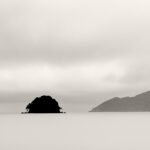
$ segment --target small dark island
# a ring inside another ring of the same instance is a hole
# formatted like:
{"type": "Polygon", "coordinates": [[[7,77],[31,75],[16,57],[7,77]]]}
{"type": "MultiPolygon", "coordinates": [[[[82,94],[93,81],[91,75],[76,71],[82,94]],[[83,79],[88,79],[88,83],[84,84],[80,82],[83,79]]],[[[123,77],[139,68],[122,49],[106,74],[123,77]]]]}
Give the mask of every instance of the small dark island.
{"type": "Polygon", "coordinates": [[[36,98],[30,103],[26,106],[26,113],[64,113],[60,111],[62,110],[60,109],[62,109],[59,105],[57,101],[50,96],[44,96],[46,95],[39,97],[36,98]]]}

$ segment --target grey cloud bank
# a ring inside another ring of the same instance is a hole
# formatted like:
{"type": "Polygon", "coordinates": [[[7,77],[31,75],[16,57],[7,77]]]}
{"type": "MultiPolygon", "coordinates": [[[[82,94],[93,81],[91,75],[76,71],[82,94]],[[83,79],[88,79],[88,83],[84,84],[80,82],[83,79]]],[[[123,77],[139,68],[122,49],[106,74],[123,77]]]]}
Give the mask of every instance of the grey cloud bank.
{"type": "Polygon", "coordinates": [[[130,53],[142,38],[148,37],[149,33],[150,13],[148,1],[137,1],[139,2],[131,1],[116,1],[112,2],[111,0],[103,1],[75,1],[77,2],[63,1],[33,1],[35,0],[27,1],[12,1],[7,0],[5,1],[1,1],[1,8],[0,12],[1,16],[1,29],[0,27],[1,35],[1,59],[6,59],[16,61],[16,54],[19,60],[29,61],[34,60],[44,60],[53,62],[70,61],[75,61],[87,59],[103,59],[115,57],[119,57],[125,53],[130,53]]]}
{"type": "Polygon", "coordinates": [[[51,1],[45,0],[16,0],[12,1],[8,0],[2,0],[0,3],[0,90],[1,94],[0,99],[1,102],[17,101],[24,102],[24,100],[20,98],[19,94],[27,93],[23,97],[36,95],[30,93],[45,94],[54,94],[54,96],[60,98],[64,105],[69,105],[69,110],[73,109],[77,111],[80,104],[86,105],[86,108],[80,107],[86,110],[100,102],[112,96],[122,96],[135,94],[138,92],[150,89],[149,81],[150,69],[149,65],[150,31],[150,2],[147,0],[141,0],[137,1],[133,0],[113,0],[115,1],[107,0],[103,1],[79,0],[74,1],[64,0],[51,1]],[[5,98],[1,95],[10,93],[18,95],[10,99],[9,97],[5,98]]]}

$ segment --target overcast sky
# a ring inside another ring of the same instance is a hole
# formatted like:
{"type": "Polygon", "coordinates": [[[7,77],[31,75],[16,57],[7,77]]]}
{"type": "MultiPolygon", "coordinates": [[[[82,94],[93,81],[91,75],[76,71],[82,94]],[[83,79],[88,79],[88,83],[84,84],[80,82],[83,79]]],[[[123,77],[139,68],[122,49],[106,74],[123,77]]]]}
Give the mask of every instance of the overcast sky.
{"type": "Polygon", "coordinates": [[[57,99],[66,111],[88,111],[94,106],[111,97],[116,96],[121,96],[134,95],[144,91],[150,90],[150,65],[149,61],[150,53],[150,0],[12,0],[1,0],[0,3],[0,104],[1,112],[16,112],[25,107],[21,103],[26,104],[31,101],[37,96],[44,94],[50,95],[57,99]]]}

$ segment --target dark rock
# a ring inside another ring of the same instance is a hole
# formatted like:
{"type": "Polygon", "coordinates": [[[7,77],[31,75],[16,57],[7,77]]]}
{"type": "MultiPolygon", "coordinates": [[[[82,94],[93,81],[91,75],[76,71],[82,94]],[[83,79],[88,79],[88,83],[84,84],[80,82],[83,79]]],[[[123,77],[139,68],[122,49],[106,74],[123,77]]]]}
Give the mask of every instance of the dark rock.
{"type": "Polygon", "coordinates": [[[54,99],[50,96],[40,96],[42,97],[38,97],[33,100],[33,101],[26,106],[27,113],[63,113],[59,110],[61,110],[61,108],[56,100],[54,99]]]}

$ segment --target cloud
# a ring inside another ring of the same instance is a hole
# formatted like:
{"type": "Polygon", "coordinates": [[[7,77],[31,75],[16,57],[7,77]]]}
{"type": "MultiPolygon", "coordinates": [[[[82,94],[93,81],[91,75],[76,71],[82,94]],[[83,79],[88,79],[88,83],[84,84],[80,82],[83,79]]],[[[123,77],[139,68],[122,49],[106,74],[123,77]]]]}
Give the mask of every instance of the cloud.
{"type": "Polygon", "coordinates": [[[52,91],[59,94],[61,93],[64,94],[64,93],[69,94],[70,92],[73,94],[82,92],[84,93],[97,91],[102,90],[100,91],[112,90],[115,88],[119,88],[120,86],[118,81],[124,76],[124,70],[119,62],[114,61],[114,62],[101,63],[97,62],[91,63],[79,64],[64,66],[65,67],[52,66],[48,64],[39,64],[19,65],[8,68],[5,67],[0,69],[0,84],[4,85],[0,87],[0,91],[3,92],[10,91],[8,92],[12,92],[21,91],[19,92],[28,91],[26,92],[35,91],[33,92],[40,91],[52,91]]]}
{"type": "Polygon", "coordinates": [[[122,2],[116,0],[112,3],[110,0],[102,2],[95,0],[91,2],[90,0],[86,1],[76,1],[71,2],[67,0],[63,1],[52,1],[42,0],[20,1],[16,0],[12,2],[2,0],[0,7],[1,7],[0,12],[1,16],[0,23],[0,54],[1,62],[19,62],[38,61],[62,64],[63,63],[70,63],[79,61],[108,60],[124,56],[131,53],[133,49],[143,34],[148,33],[149,36],[150,31],[148,31],[149,27],[150,17],[149,2],[145,0],[141,2],[130,1],[122,2]]]}
{"type": "MultiPolygon", "coordinates": [[[[93,0],[59,0],[55,1],[43,0],[1,0],[0,3],[0,93],[53,93],[56,97],[62,95],[63,102],[66,97],[67,102],[72,101],[73,104],[78,98],[81,102],[87,99],[87,103],[91,104],[91,101],[101,101],[108,96],[127,95],[135,91],[145,90],[149,89],[150,82],[149,78],[150,70],[149,64],[150,44],[149,40],[150,34],[149,26],[150,22],[150,2],[147,0],[140,1],[130,0],[123,1],[117,0],[112,1],[110,0],[103,1],[93,0]]],[[[16,95],[13,99],[18,99],[16,95]]]]}

